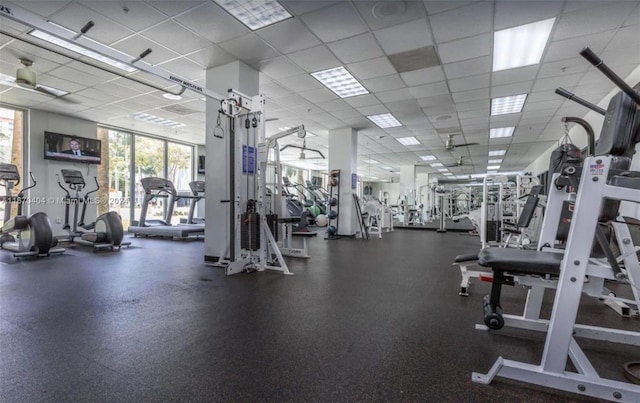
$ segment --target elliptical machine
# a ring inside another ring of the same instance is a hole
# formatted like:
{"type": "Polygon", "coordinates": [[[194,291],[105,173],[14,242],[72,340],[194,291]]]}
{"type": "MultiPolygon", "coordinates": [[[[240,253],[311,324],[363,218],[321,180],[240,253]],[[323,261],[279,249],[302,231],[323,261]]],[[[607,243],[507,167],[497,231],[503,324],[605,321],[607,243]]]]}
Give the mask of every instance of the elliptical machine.
{"type": "Polygon", "coordinates": [[[63,241],[77,243],[82,245],[93,246],[94,252],[100,250],[107,249],[112,251],[119,250],[123,246],[130,246],[131,242],[123,242],[124,234],[123,228],[120,217],[117,213],[112,211],[101,215],[92,223],[85,224],[84,219],[87,205],[90,201],[89,195],[99,190],[99,185],[95,176],[96,189],[86,193],[82,196],[79,195],[86,185],[82,174],[79,170],[62,169],[61,172],[64,182],[68,185],[69,189],[75,192],[74,196],[61,184],[59,175],[57,175],[57,183],[65,192],[65,221],[63,229],[69,232],[69,236],[59,240],[63,241]],[[74,215],[73,226],[69,225],[70,207],[73,203],[74,207],[74,215]],[[83,204],[80,216],[78,218],[79,204],[83,204]],[[83,229],[91,232],[81,231],[78,227],[83,229]]]}
{"type": "Polygon", "coordinates": [[[53,253],[62,253],[66,250],[62,248],[53,249],[57,244],[57,239],[53,237],[51,222],[46,214],[42,212],[35,213],[29,217],[22,215],[22,208],[25,201],[25,191],[32,188],[37,184],[31,172],[32,185],[24,188],[15,196],[11,196],[11,190],[20,183],[20,176],[16,165],[0,163],[0,186],[5,187],[5,196],[0,196],[5,202],[4,220],[3,225],[0,229],[0,248],[14,252],[13,256],[18,258],[29,256],[48,256],[53,253]],[[17,203],[17,215],[11,219],[11,203],[17,203]]]}

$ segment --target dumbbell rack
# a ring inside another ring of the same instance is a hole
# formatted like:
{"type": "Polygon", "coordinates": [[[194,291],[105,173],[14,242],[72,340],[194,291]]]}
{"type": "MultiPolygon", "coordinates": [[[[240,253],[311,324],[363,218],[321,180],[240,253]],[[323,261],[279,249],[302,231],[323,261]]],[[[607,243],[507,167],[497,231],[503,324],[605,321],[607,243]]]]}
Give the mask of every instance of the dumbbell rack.
{"type": "Polygon", "coordinates": [[[338,234],[339,230],[339,209],[340,179],[340,169],[330,170],[329,187],[329,204],[327,214],[328,219],[327,230],[327,235],[326,240],[333,240],[341,238],[338,234]],[[329,218],[332,211],[336,212],[336,215],[334,219],[329,218]],[[329,228],[333,225],[335,228],[335,233],[330,233],[329,228]],[[335,206],[331,201],[335,198],[336,200],[335,206]],[[335,180],[335,187],[334,184],[334,178],[335,180]]]}

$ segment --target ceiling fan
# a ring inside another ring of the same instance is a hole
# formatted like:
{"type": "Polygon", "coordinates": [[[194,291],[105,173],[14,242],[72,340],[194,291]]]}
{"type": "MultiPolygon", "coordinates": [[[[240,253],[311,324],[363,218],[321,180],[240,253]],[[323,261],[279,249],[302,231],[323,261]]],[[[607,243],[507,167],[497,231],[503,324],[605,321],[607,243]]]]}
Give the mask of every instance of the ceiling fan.
{"type": "Polygon", "coordinates": [[[456,144],[454,137],[457,134],[448,134],[448,138],[445,144],[445,149],[449,151],[450,151],[458,147],[462,147],[469,146],[478,145],[480,144],[475,142],[471,143],[456,144]]]}
{"type": "Polygon", "coordinates": [[[454,167],[458,167],[468,165],[465,162],[464,156],[460,156],[454,164],[445,165],[445,167],[449,168],[454,167]]]}
{"type": "Polygon", "coordinates": [[[30,68],[33,64],[32,60],[22,57],[18,59],[24,67],[18,69],[16,73],[15,83],[20,87],[25,89],[39,92],[52,97],[63,99],[62,97],[67,94],[66,92],[49,87],[40,85],[37,84],[36,73],[30,68]]]}

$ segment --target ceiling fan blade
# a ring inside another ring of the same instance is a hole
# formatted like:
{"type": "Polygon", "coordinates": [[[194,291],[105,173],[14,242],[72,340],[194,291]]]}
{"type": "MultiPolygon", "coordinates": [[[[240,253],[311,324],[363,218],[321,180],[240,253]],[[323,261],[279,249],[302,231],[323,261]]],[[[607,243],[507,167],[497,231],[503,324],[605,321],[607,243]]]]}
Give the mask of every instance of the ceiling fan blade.
{"type": "Polygon", "coordinates": [[[59,97],[56,94],[41,86],[36,85],[33,89],[44,94],[54,97],[59,97]]]}
{"type": "Polygon", "coordinates": [[[278,119],[280,118],[274,117],[272,118],[265,119],[265,122],[268,122],[280,120],[278,119]]]}
{"type": "Polygon", "coordinates": [[[452,147],[456,148],[459,147],[463,147],[470,146],[479,145],[479,143],[475,142],[474,143],[470,143],[456,144],[452,147]]]}

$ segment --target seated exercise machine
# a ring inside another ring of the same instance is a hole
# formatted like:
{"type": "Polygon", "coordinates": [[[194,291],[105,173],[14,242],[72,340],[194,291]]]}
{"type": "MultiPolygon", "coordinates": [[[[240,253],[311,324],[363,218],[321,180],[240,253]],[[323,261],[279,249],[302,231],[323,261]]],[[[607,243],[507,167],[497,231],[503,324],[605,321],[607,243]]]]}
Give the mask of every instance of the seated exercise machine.
{"type": "Polygon", "coordinates": [[[141,184],[144,190],[145,194],[142,205],[139,221],[137,226],[130,226],[127,231],[137,236],[153,237],[170,237],[174,239],[184,239],[202,236],[206,233],[204,223],[200,224],[187,224],[171,225],[171,219],[174,207],[178,200],[183,199],[188,199],[193,200],[190,209],[190,215],[192,215],[195,209],[193,202],[202,199],[200,195],[185,196],[179,195],[172,182],[166,179],[157,177],[141,178],[141,184]],[[148,206],[151,201],[158,198],[167,199],[166,211],[164,215],[164,219],[156,220],[151,220],[147,219],[148,206]]]}
{"type": "Polygon", "coordinates": [[[36,183],[31,173],[32,185],[27,187],[23,187],[17,195],[13,196],[11,192],[20,182],[20,176],[16,165],[12,164],[0,163],[0,186],[5,187],[5,196],[0,196],[0,200],[4,199],[5,205],[3,225],[0,229],[0,248],[14,252],[13,257],[40,256],[48,256],[54,253],[63,253],[65,248],[54,248],[57,244],[57,240],[53,235],[51,223],[47,215],[42,212],[35,213],[28,217],[22,214],[23,206],[26,202],[25,191],[34,187],[36,183]],[[14,202],[17,206],[17,215],[11,218],[11,208],[14,202]]]}
{"type": "Polygon", "coordinates": [[[68,231],[68,236],[57,238],[62,242],[70,242],[93,247],[94,251],[103,250],[120,250],[122,246],[130,246],[131,242],[123,242],[124,233],[120,216],[113,211],[99,215],[93,223],[84,223],[86,208],[90,201],[90,195],[100,190],[95,176],[96,189],[88,192],[81,196],[80,192],[87,186],[80,170],[62,169],[61,174],[69,189],[65,188],[60,181],[60,176],[56,174],[59,187],[65,191],[65,221],[62,229],[68,231]],[[74,206],[73,224],[69,225],[70,211],[70,205],[74,206]],[[82,203],[82,209],[79,216],[79,207],[82,203]],[[74,192],[73,197],[69,190],[74,192]]]}
{"type": "Polygon", "coordinates": [[[631,286],[636,304],[639,299],[640,267],[627,224],[618,217],[620,201],[640,203],[640,173],[628,170],[638,137],[640,95],[609,69],[588,47],[579,53],[600,70],[622,90],[609,102],[599,140],[594,155],[586,158],[582,167],[569,166],[554,175],[552,189],[567,186],[577,189],[575,205],[564,252],[554,249],[553,245],[561,212],[561,203],[553,203],[554,192],[550,192],[544,223],[556,221],[556,231],[549,231],[550,225],[543,226],[538,250],[522,250],[506,248],[489,248],[481,251],[478,263],[493,270],[494,276],[491,293],[485,305],[485,322],[489,328],[500,328],[503,324],[528,330],[546,332],[546,339],[540,364],[536,365],[498,358],[487,374],[472,373],[472,381],[487,385],[497,376],[607,400],[631,402],[640,401],[640,386],[601,377],[578,344],[576,338],[587,338],[636,346],[640,345],[640,332],[578,324],[576,322],[582,294],[602,285],[604,278],[631,286]],[[522,317],[502,315],[500,303],[501,284],[508,284],[512,275],[537,277],[543,279],[558,278],[550,320],[540,319],[541,294],[531,299],[531,292],[536,292],[542,287],[532,288],[522,317]],[[611,222],[620,242],[622,255],[617,258],[609,251],[605,232],[598,222],[611,222]],[[592,257],[595,245],[602,249],[605,259],[599,259],[592,257]],[[569,358],[575,371],[566,369],[569,358]]]}

